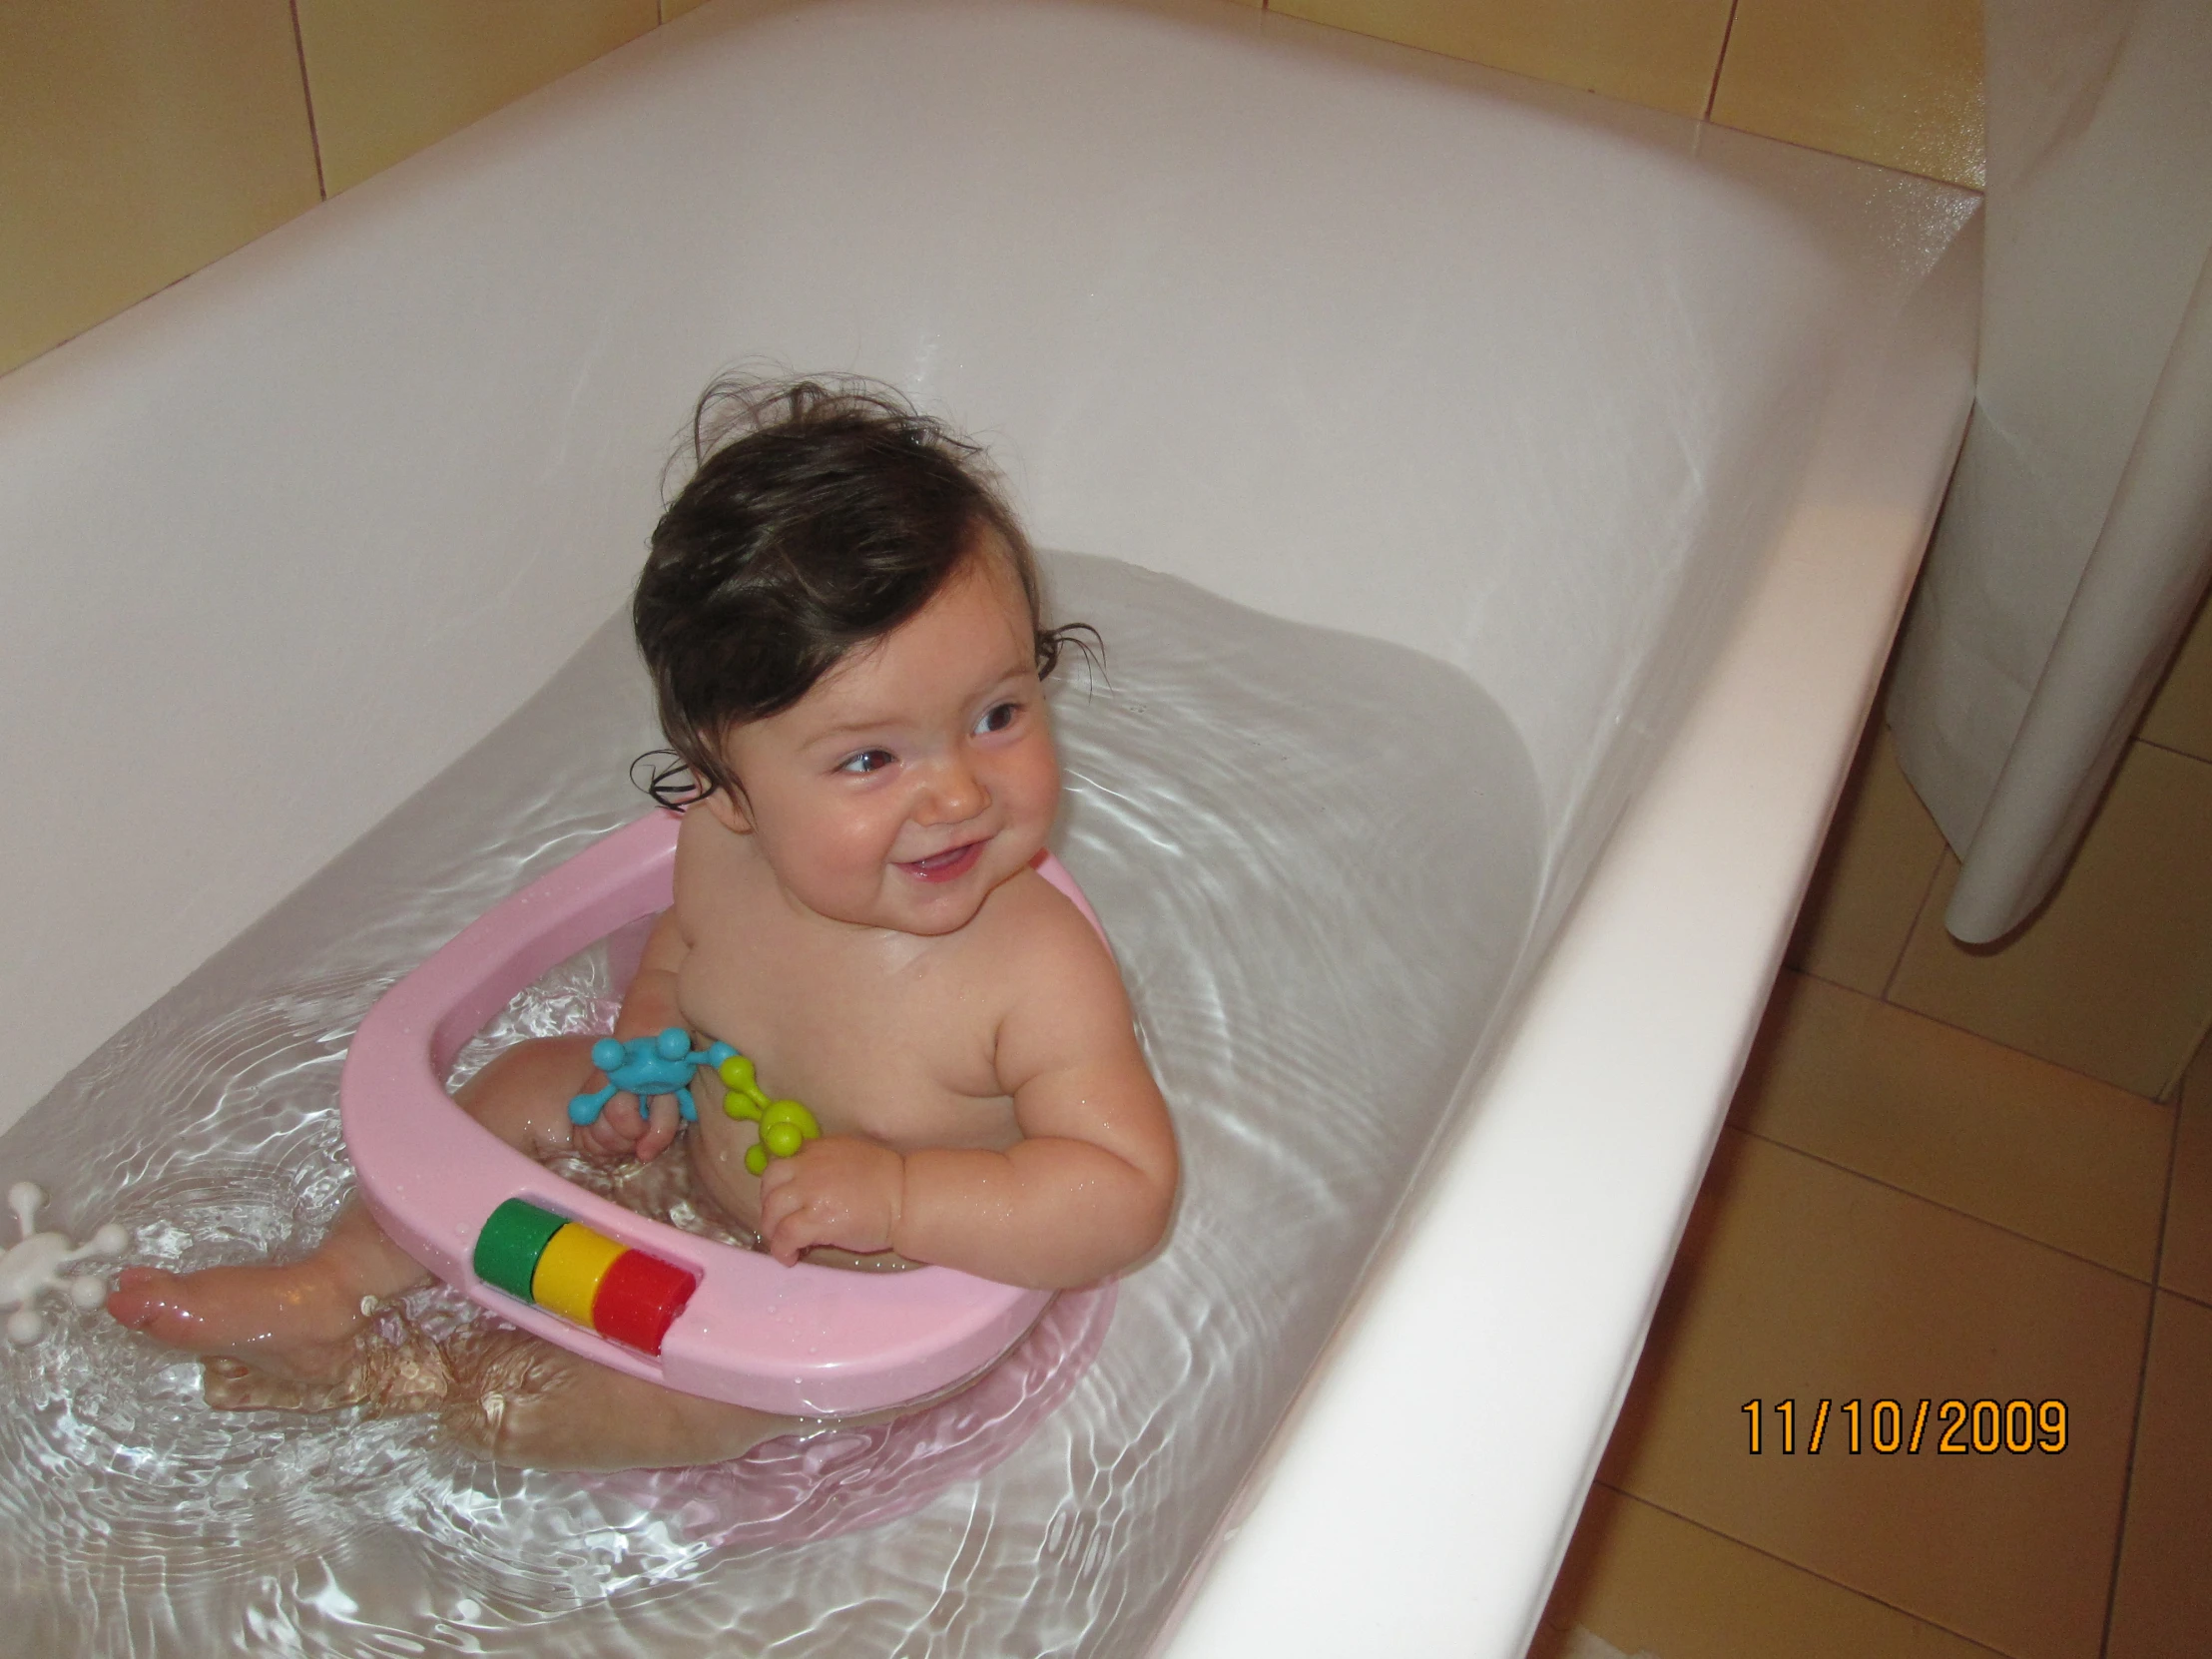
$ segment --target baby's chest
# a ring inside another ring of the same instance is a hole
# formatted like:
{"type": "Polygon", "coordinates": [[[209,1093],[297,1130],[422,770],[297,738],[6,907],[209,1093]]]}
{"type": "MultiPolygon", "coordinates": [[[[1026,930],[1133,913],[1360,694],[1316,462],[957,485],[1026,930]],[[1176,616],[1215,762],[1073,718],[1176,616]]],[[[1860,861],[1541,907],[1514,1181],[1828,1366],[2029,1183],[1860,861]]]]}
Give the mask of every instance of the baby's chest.
{"type": "Polygon", "coordinates": [[[775,960],[763,953],[694,948],[679,977],[679,996],[687,1019],[696,1029],[735,1046],[754,1061],[761,1087],[773,1097],[800,1099],[831,1133],[862,1133],[902,1147],[999,1143],[1011,1133],[1011,1111],[993,1064],[996,1016],[974,989],[941,972],[882,972],[869,962],[823,960],[800,951],[775,960]]]}

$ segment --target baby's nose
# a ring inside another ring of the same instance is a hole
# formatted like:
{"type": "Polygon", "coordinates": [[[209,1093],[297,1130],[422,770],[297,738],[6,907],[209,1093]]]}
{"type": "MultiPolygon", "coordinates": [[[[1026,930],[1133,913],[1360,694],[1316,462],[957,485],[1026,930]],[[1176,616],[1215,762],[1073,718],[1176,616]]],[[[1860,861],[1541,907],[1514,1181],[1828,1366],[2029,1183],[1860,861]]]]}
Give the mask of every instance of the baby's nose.
{"type": "Polygon", "coordinates": [[[961,762],[947,762],[933,769],[919,819],[926,824],[958,823],[976,816],[989,804],[989,794],[971,768],[961,762]]]}

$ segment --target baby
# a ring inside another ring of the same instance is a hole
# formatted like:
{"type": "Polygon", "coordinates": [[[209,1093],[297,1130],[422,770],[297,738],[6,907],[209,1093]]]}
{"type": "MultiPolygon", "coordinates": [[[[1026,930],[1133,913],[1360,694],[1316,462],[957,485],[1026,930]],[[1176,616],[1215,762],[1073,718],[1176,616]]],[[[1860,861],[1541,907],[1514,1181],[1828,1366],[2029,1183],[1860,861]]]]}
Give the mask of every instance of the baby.
{"type": "MultiPolygon", "coordinates": [[[[744,1163],[757,1127],[722,1110],[719,1078],[696,1074],[697,1125],[681,1125],[674,1099],[617,1097],[592,1125],[572,1126],[568,1100],[602,1085],[584,1036],[527,1042],[503,1052],[457,1093],[463,1108],[533,1156],[651,1161],[681,1139],[701,1204],[754,1231],[778,1262],[936,1263],[1025,1288],[1073,1288],[1144,1258],[1164,1236],[1179,1179],[1175,1140],[1111,957],[1078,910],[1033,869],[1055,816],[1060,778],[1042,687],[1071,631],[1043,629],[1033,554],[970,446],[883,391],[800,382],[712,387],[693,427],[697,470],[657,526],[632,613],[668,740],[697,785],[677,840],[674,906],[657,920],[614,1029],[624,1039],[679,1026],[743,1050],[768,1094],[807,1102],[825,1133],[756,1179],[744,1163]]],[[[452,1343],[364,1341],[378,1303],[427,1281],[354,1201],[304,1261],[187,1274],[127,1269],[108,1307],[120,1322],[208,1358],[203,1388],[217,1406],[435,1408],[464,1445],[501,1461],[542,1467],[610,1468],[721,1460],[799,1425],[793,1420],[662,1389],[506,1328],[452,1343]]]]}

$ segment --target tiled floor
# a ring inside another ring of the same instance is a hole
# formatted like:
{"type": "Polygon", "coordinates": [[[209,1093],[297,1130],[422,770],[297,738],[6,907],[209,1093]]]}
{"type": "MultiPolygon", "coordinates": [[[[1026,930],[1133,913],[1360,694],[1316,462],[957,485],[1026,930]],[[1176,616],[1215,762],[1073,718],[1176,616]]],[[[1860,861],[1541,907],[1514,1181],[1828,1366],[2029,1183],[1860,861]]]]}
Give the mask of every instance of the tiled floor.
{"type": "Polygon", "coordinates": [[[1826,1655],[2149,1659],[2212,1653],[2212,1046],[2191,1070],[2178,1107],[2153,1102],[1817,977],[1788,972],[1776,996],[1533,1655],[1556,1653],[1572,1625],[1659,1659],[1825,1659],[1826,1655]],[[1961,1400],[1957,1455],[1941,1451],[1944,1400],[1961,1400]],[[2054,1436],[2044,1401],[2065,1402],[2064,1450],[2039,1449],[2054,1436]],[[1749,1452],[1750,1400],[1761,1401],[1762,1451],[1749,1452]],[[1795,1401],[1794,1450],[1783,1450],[1782,1400],[1795,1401]],[[1862,1450],[1850,1450],[1850,1400],[1861,1401],[1862,1450]],[[1821,1400],[1833,1401],[1818,1453],[1810,1443],[1821,1400]],[[1918,1453],[1910,1445],[1922,1399],[1933,1401],[1918,1453]]]}

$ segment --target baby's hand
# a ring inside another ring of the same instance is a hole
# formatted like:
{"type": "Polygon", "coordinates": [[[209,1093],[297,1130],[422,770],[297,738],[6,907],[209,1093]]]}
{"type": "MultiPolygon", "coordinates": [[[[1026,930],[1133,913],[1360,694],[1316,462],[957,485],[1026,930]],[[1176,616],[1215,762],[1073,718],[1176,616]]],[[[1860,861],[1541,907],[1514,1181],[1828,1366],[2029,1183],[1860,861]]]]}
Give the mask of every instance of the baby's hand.
{"type": "Polygon", "coordinates": [[[642,1113],[637,1097],[624,1092],[611,1098],[595,1120],[572,1127],[572,1145],[579,1155],[594,1163],[607,1164],[634,1157],[639,1162],[651,1162],[674,1141],[681,1124],[678,1102],[673,1095],[654,1096],[649,1111],[642,1113]]]}
{"type": "Polygon", "coordinates": [[[772,1257],[787,1266],[795,1264],[803,1251],[818,1245],[830,1245],[862,1256],[890,1250],[903,1199],[904,1161],[900,1154],[878,1143],[847,1136],[827,1136],[806,1143],[796,1155],[773,1160],[762,1178],[761,1233],[772,1257]]]}

